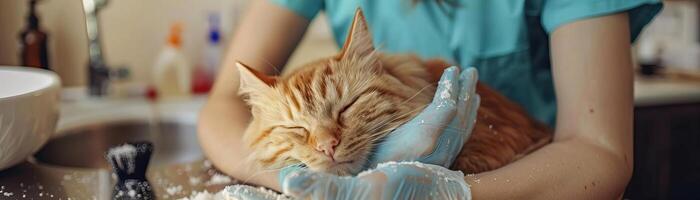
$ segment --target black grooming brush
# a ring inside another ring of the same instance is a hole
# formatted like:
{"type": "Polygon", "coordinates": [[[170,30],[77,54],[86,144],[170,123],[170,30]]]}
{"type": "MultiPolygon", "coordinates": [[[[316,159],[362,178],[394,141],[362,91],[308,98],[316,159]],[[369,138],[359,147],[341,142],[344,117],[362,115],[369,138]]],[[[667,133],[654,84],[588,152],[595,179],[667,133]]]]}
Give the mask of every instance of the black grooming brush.
{"type": "Polygon", "coordinates": [[[128,143],[118,146],[110,148],[106,154],[106,158],[112,166],[114,172],[118,178],[117,182],[114,187],[113,195],[113,199],[121,200],[142,199],[154,199],[155,196],[149,183],[146,178],[146,172],[153,149],[153,145],[149,142],[136,142],[134,143],[128,143]]]}

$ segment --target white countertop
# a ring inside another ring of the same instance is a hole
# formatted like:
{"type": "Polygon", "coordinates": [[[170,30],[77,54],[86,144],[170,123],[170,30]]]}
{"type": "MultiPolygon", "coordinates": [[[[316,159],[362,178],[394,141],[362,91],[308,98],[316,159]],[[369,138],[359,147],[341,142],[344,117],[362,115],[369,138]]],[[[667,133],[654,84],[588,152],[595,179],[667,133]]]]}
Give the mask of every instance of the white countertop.
{"type": "Polygon", "coordinates": [[[655,106],[677,104],[696,103],[700,103],[700,82],[694,81],[673,80],[660,78],[650,78],[636,77],[634,84],[634,94],[635,106],[655,106]]]}
{"type": "Polygon", "coordinates": [[[86,125],[100,123],[127,120],[137,120],[142,121],[161,120],[172,121],[187,124],[195,124],[201,108],[206,100],[206,96],[195,96],[189,98],[165,100],[154,103],[144,98],[99,99],[92,98],[65,100],[61,103],[60,117],[57,126],[57,132],[54,137],[59,136],[61,132],[71,129],[86,125]]]}

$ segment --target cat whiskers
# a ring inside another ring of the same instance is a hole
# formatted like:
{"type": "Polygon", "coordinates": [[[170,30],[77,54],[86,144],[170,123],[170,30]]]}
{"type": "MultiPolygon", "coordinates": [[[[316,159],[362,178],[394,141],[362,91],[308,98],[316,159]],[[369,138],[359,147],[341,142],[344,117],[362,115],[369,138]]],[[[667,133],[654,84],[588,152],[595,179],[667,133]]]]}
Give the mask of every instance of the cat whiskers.
{"type": "Polygon", "coordinates": [[[248,176],[244,179],[240,182],[247,183],[253,178],[256,176],[260,175],[260,174],[269,172],[278,171],[286,167],[279,167],[281,168],[265,169],[260,169],[256,170],[256,172],[248,176]]]}
{"type": "MultiPolygon", "coordinates": [[[[378,129],[383,127],[385,124],[393,122],[409,115],[413,115],[416,112],[425,108],[425,106],[421,106],[414,109],[401,115],[394,116],[393,118],[390,118],[384,121],[379,123],[380,125],[372,129],[368,130],[369,133],[374,132],[378,129]]],[[[422,94],[422,91],[432,86],[433,85],[426,85],[417,92],[412,96],[397,105],[398,106],[400,106],[406,103],[407,103],[414,98],[422,94]]],[[[384,133],[384,131],[377,133],[377,135],[380,135],[384,133]]]]}
{"type": "Polygon", "coordinates": [[[425,107],[421,106],[400,115],[393,116],[392,118],[389,118],[378,123],[378,126],[375,127],[366,131],[369,133],[373,133],[372,135],[378,137],[387,131],[391,131],[392,130],[396,128],[391,128],[388,130],[384,130],[380,132],[377,131],[381,129],[379,128],[388,128],[384,125],[391,123],[408,116],[412,115],[416,112],[422,111],[425,107]]]}
{"type": "MultiPolygon", "coordinates": [[[[386,120],[382,122],[376,127],[372,129],[368,130],[368,132],[372,133],[376,133],[372,135],[376,137],[382,136],[387,131],[391,131],[395,128],[390,128],[386,130],[378,131],[380,128],[384,128],[387,123],[391,123],[408,115],[412,115],[416,113],[415,112],[421,111],[427,106],[422,106],[424,107],[419,107],[403,114],[394,117],[386,120]]],[[[415,94],[409,98],[398,104],[398,106],[402,105],[408,102],[414,98],[422,94],[423,90],[424,90],[430,87],[435,86],[431,84],[432,85],[427,85],[422,88],[415,94]]],[[[440,125],[434,124],[437,126],[446,126],[445,130],[451,130],[449,126],[450,125],[440,125]]],[[[429,123],[425,123],[422,125],[432,125],[429,123]]],[[[464,131],[463,129],[459,129],[457,130],[464,131]]]]}
{"type": "Polygon", "coordinates": [[[280,75],[281,73],[281,71],[270,62],[269,61],[268,59],[263,59],[265,58],[261,59],[270,67],[274,70],[276,74],[280,75]]]}
{"type": "Polygon", "coordinates": [[[429,85],[431,84],[427,85],[418,90],[415,94],[405,100],[399,104],[397,105],[402,105],[408,102],[416,97],[419,97],[417,96],[422,95],[423,90],[427,89],[428,88],[433,87],[433,85],[429,85]]]}

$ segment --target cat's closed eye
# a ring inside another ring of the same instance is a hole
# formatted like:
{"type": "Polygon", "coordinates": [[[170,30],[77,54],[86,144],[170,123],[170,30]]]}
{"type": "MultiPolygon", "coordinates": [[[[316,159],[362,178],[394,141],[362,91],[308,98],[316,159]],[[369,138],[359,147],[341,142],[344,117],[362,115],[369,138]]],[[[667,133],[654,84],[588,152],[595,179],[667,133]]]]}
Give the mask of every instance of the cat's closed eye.
{"type": "Polygon", "coordinates": [[[355,97],[351,102],[347,104],[340,110],[339,111],[336,118],[338,124],[344,127],[346,125],[342,122],[344,121],[343,117],[345,112],[351,107],[359,100],[361,96],[357,96],[359,97],[355,97]]]}
{"type": "Polygon", "coordinates": [[[276,132],[279,132],[288,134],[296,136],[301,137],[302,140],[305,140],[308,136],[308,132],[306,128],[299,126],[292,126],[278,125],[280,126],[276,126],[272,129],[276,132]]]}

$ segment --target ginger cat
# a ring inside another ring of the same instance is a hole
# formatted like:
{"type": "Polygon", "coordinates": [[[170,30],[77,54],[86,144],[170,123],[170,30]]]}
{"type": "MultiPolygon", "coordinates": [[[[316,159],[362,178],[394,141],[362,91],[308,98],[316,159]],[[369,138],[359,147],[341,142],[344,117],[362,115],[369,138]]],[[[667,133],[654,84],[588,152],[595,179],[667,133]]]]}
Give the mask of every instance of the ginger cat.
{"type": "MultiPolygon", "coordinates": [[[[254,152],[250,157],[258,166],[267,169],[280,168],[301,162],[311,169],[341,175],[357,174],[365,164],[377,142],[390,132],[419,113],[432,99],[437,81],[448,64],[439,60],[423,61],[416,56],[383,54],[374,50],[370,33],[362,12],[358,9],[349,34],[340,54],[305,65],[292,72],[280,77],[267,76],[241,63],[237,64],[240,72],[241,82],[240,94],[245,96],[254,118],[243,136],[254,152]]],[[[477,173],[501,167],[550,142],[553,132],[546,126],[529,117],[522,108],[480,82],[476,91],[482,98],[473,132],[451,168],[466,173],[477,173]]]]}

